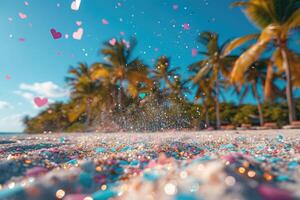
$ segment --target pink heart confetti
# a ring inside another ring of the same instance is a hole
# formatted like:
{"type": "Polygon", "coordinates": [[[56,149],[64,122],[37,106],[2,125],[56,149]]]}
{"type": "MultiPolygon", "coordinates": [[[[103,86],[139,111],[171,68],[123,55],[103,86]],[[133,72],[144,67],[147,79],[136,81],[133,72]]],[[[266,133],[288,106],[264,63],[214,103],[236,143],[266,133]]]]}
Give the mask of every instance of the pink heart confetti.
{"type": "Polygon", "coordinates": [[[11,78],[11,76],[7,75],[5,77],[6,80],[10,80],[11,78]]]}
{"type": "Polygon", "coordinates": [[[109,39],[109,44],[113,46],[115,46],[116,42],[116,39],[114,38],[110,40],[109,39]]]}
{"type": "Polygon", "coordinates": [[[84,30],[82,29],[84,28],[80,28],[75,32],[73,34],[73,38],[76,40],[81,40],[83,35],[84,30]]]}
{"type": "Polygon", "coordinates": [[[102,24],[104,25],[108,25],[109,23],[106,19],[102,19],[102,24]]]}
{"type": "Polygon", "coordinates": [[[120,35],[124,36],[125,34],[126,33],[122,31],[121,30],[120,35]]]}
{"type": "Polygon", "coordinates": [[[22,19],[26,19],[27,17],[27,15],[23,13],[19,13],[19,17],[22,19]]]}
{"type": "Polygon", "coordinates": [[[53,39],[56,39],[54,40],[59,39],[62,37],[62,34],[54,29],[53,27],[50,31],[52,35],[53,39]]]}
{"type": "Polygon", "coordinates": [[[186,23],[184,25],[183,23],[183,28],[186,30],[190,30],[190,24],[186,23]]]}
{"type": "Polygon", "coordinates": [[[198,51],[198,50],[194,48],[193,50],[192,48],[192,56],[195,57],[197,55],[198,51]]]}
{"type": "Polygon", "coordinates": [[[76,21],[76,25],[79,26],[81,26],[82,25],[82,21],[76,21]]]}
{"type": "Polygon", "coordinates": [[[129,41],[128,43],[125,39],[124,39],[123,38],[122,42],[126,47],[128,50],[130,47],[129,41]]]}
{"type": "Polygon", "coordinates": [[[45,98],[36,97],[35,99],[34,97],[34,102],[36,106],[41,107],[42,107],[48,104],[48,100],[49,99],[45,98]]]}
{"type": "Polygon", "coordinates": [[[27,40],[24,38],[19,38],[19,42],[25,42],[27,40]]]}
{"type": "Polygon", "coordinates": [[[178,10],[179,6],[176,4],[175,4],[172,6],[174,10],[178,10]]]}

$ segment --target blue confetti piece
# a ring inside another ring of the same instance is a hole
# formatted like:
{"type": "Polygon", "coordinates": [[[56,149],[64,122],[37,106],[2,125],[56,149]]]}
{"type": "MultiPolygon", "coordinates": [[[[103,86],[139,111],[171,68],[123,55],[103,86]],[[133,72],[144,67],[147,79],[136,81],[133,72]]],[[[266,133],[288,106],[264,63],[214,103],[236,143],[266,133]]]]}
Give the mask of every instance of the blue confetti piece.
{"type": "Polygon", "coordinates": [[[256,147],[258,151],[259,150],[264,150],[265,146],[262,146],[260,145],[256,147]]]}
{"type": "Polygon", "coordinates": [[[80,174],[78,178],[79,178],[79,182],[82,183],[80,184],[87,188],[90,188],[91,187],[93,182],[93,178],[91,174],[84,172],[80,174]]]}
{"type": "Polygon", "coordinates": [[[102,147],[99,147],[95,149],[96,153],[105,153],[106,151],[106,149],[102,147]]]}
{"type": "Polygon", "coordinates": [[[108,190],[104,191],[98,191],[92,194],[92,196],[93,200],[107,200],[116,196],[117,194],[117,192],[111,190],[108,190]]]}
{"type": "Polygon", "coordinates": [[[297,161],[292,161],[288,163],[288,168],[289,170],[293,170],[297,168],[299,165],[297,161]]]}
{"type": "Polygon", "coordinates": [[[10,188],[0,190],[0,199],[5,199],[10,197],[11,196],[24,191],[23,187],[21,186],[15,186],[14,188],[8,189],[10,188]]]}
{"type": "Polygon", "coordinates": [[[124,165],[122,166],[127,165],[129,164],[129,162],[124,160],[120,160],[119,163],[119,165],[124,165]]]}
{"type": "Polygon", "coordinates": [[[66,138],[63,137],[59,138],[60,143],[65,143],[65,139],[66,138]]]}
{"type": "Polygon", "coordinates": [[[276,181],[281,182],[289,181],[290,179],[288,175],[280,175],[276,177],[276,181]]]}
{"type": "Polygon", "coordinates": [[[143,178],[148,181],[153,182],[159,179],[160,177],[157,171],[151,171],[153,172],[148,172],[144,173],[143,178]]]}
{"type": "Polygon", "coordinates": [[[180,194],[176,195],[175,200],[199,200],[199,198],[196,198],[195,195],[186,193],[178,193],[180,194]]]}
{"type": "Polygon", "coordinates": [[[139,161],[138,160],[134,160],[130,162],[130,164],[131,166],[135,166],[139,165],[139,161]]]}
{"type": "Polygon", "coordinates": [[[278,135],[276,138],[278,142],[282,143],[284,140],[284,136],[282,135],[278,135]]]}
{"type": "Polygon", "coordinates": [[[73,165],[79,164],[77,163],[79,162],[75,159],[73,159],[69,161],[66,163],[73,165]]]}
{"type": "Polygon", "coordinates": [[[281,159],[277,157],[272,157],[271,159],[270,157],[270,162],[275,164],[281,161],[281,159]]]}

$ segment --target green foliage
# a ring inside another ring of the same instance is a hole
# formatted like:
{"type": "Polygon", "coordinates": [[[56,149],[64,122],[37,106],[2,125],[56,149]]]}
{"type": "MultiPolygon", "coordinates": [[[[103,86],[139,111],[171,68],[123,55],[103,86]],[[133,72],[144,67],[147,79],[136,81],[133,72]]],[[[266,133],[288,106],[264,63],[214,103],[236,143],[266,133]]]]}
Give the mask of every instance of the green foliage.
{"type": "Polygon", "coordinates": [[[255,122],[255,118],[257,115],[257,108],[255,106],[251,105],[245,105],[241,107],[240,107],[237,112],[233,119],[233,123],[234,125],[249,124],[253,124],[254,120],[255,122]]]}

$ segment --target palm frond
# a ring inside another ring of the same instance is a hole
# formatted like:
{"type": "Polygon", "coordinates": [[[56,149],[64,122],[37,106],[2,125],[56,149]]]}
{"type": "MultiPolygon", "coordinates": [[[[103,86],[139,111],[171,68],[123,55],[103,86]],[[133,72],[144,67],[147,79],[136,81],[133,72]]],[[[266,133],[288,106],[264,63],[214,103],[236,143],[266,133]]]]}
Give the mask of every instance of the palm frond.
{"type": "Polygon", "coordinates": [[[250,35],[244,36],[233,40],[228,43],[224,49],[222,53],[222,56],[226,56],[230,54],[233,50],[250,41],[259,37],[259,34],[252,34],[250,35]]]}

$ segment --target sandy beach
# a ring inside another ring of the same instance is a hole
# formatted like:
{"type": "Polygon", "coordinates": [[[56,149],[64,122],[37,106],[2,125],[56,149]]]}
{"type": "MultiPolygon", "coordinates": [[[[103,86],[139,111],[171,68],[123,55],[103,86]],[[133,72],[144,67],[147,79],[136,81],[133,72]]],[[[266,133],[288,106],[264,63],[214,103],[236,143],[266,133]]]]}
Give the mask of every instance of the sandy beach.
{"type": "Polygon", "coordinates": [[[0,170],[1,174],[0,179],[1,188],[0,193],[0,199],[38,199],[42,200],[59,199],[71,200],[134,199],[178,199],[182,200],[195,199],[300,199],[299,189],[300,175],[299,161],[300,155],[300,130],[271,130],[269,131],[232,131],[190,132],[141,133],[125,133],[103,134],[90,133],[82,134],[25,135],[13,136],[3,136],[0,140],[0,170]]]}

